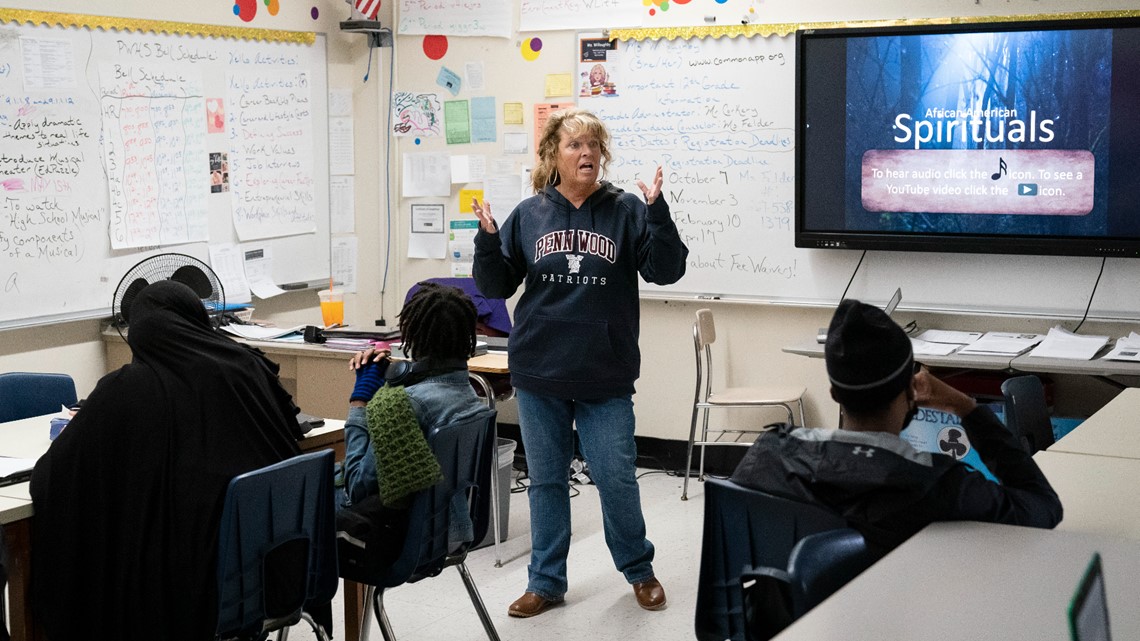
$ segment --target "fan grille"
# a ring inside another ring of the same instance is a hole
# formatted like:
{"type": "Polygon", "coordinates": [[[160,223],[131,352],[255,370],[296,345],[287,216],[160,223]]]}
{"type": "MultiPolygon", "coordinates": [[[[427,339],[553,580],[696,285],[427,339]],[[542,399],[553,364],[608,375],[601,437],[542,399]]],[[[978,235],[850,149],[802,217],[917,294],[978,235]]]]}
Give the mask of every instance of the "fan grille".
{"type": "Polygon", "coordinates": [[[215,327],[220,324],[225,302],[223,287],[215,272],[203,261],[188,255],[177,253],[162,253],[145,258],[137,263],[126,272],[116,288],[112,303],[113,321],[120,327],[128,325],[130,305],[146,285],[164,280],[174,280],[190,287],[202,301],[215,327]]]}

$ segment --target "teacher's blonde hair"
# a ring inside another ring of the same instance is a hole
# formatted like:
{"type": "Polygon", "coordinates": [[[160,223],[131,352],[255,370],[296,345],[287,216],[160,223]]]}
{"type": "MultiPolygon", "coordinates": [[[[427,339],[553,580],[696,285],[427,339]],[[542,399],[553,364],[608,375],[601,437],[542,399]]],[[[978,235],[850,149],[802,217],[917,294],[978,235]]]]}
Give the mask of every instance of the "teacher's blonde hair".
{"type": "Polygon", "coordinates": [[[563,130],[571,136],[586,134],[596,139],[600,145],[601,161],[600,176],[604,176],[612,157],[609,149],[610,137],[608,130],[599,118],[591,112],[578,108],[570,108],[555,112],[550,116],[545,125],[537,148],[538,162],[532,174],[532,186],[535,193],[540,193],[546,185],[556,186],[562,181],[557,170],[557,153],[563,130]]]}

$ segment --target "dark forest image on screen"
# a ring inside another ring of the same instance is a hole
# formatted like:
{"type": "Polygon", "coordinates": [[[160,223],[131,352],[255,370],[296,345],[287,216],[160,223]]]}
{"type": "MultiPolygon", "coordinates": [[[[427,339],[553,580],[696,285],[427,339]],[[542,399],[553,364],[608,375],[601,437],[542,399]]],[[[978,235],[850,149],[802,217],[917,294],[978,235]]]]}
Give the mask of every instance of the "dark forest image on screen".
{"type": "Polygon", "coordinates": [[[846,230],[957,234],[1079,236],[1111,235],[1108,210],[1109,135],[1112,100],[1112,29],[886,35],[846,40],[845,225],[846,230]]]}

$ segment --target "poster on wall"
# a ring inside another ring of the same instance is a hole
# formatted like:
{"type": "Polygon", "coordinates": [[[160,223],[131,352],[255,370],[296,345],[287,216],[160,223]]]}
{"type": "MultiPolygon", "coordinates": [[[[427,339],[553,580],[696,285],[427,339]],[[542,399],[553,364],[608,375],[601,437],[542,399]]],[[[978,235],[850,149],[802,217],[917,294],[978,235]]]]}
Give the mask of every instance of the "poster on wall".
{"type": "Polygon", "coordinates": [[[579,34],[578,58],[579,84],[578,94],[580,99],[609,97],[618,95],[618,80],[616,72],[616,60],[618,41],[609,39],[600,33],[579,34]]]}
{"type": "Polygon", "coordinates": [[[513,19],[511,12],[512,2],[471,2],[467,0],[436,0],[430,3],[411,0],[402,0],[399,4],[398,34],[403,35],[483,36],[510,38],[513,19]]]}

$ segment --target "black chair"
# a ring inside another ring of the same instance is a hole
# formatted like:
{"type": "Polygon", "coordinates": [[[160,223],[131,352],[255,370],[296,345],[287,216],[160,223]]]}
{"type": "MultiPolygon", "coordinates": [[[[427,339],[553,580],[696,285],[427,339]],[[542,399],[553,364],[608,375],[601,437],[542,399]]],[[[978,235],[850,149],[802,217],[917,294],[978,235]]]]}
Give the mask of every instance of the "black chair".
{"type": "Polygon", "coordinates": [[[336,594],[338,583],[333,475],[334,452],[327,450],[302,455],[234,477],[228,486],[220,523],[218,557],[218,612],[217,639],[265,639],[270,631],[278,631],[278,639],[284,638],[287,627],[304,620],[310,624],[319,640],[327,641],[328,635],[304,610],[305,604],[326,605],[336,594]]]}
{"type": "Polygon", "coordinates": [[[1005,401],[1005,417],[1007,426],[1019,440],[1026,452],[1032,455],[1037,451],[1046,449],[1054,443],[1055,439],[1045,397],[1044,386],[1036,376],[1028,375],[1006,379],[1002,384],[1001,388],[1005,401]]]}
{"type": "Polygon", "coordinates": [[[705,503],[703,537],[695,617],[696,638],[700,641],[748,641],[744,597],[741,577],[748,569],[765,566],[786,568],[792,550],[798,541],[809,534],[846,527],[844,518],[819,506],[785,499],[747,488],[726,480],[707,478],[704,489],[705,503]]]}
{"type": "Polygon", "coordinates": [[[792,550],[786,568],[764,567],[746,571],[742,576],[745,595],[746,618],[750,629],[747,638],[751,641],[767,641],[842,587],[876,561],[879,556],[869,549],[862,534],[852,528],[842,528],[809,535],[800,540],[792,550]]]}
{"type": "Polygon", "coordinates": [[[15,372],[0,374],[0,423],[41,415],[59,412],[62,405],[73,405],[77,400],[76,389],[72,378],[65,374],[15,372]]]}
{"type": "MultiPolygon", "coordinates": [[[[432,430],[427,436],[427,440],[443,471],[444,479],[433,487],[419,492],[413,496],[408,514],[408,527],[399,556],[384,571],[366,583],[365,602],[371,601],[384,639],[390,641],[396,639],[383,604],[383,590],[438,575],[447,567],[453,566],[458,569],[473,605],[490,640],[499,641],[499,637],[465,563],[468,551],[474,543],[482,541],[487,533],[492,496],[490,489],[492,467],[496,464],[497,452],[494,440],[495,413],[491,412],[432,430]],[[474,540],[452,547],[449,543],[451,498],[458,493],[467,493],[474,529],[474,540]]],[[[366,606],[359,638],[366,641],[371,627],[371,616],[366,606]]]]}

